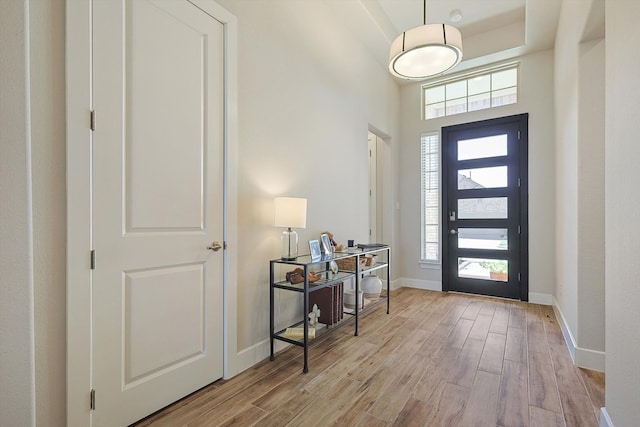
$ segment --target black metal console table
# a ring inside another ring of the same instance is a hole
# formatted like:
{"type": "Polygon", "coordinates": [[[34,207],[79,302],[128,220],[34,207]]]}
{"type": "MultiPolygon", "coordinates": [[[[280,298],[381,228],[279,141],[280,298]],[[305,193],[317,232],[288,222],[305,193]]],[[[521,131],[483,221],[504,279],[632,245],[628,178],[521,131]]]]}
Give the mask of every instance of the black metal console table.
{"type": "MultiPolygon", "coordinates": [[[[360,289],[360,281],[363,274],[382,269],[386,269],[386,295],[381,295],[381,300],[386,298],[387,314],[390,314],[390,266],[391,254],[389,245],[377,244],[360,245],[345,252],[337,252],[329,256],[324,256],[318,260],[312,260],[311,255],[302,255],[293,260],[274,259],[270,261],[270,349],[271,353],[270,360],[274,360],[274,340],[279,340],[304,348],[304,363],[303,372],[308,373],[309,320],[308,315],[310,311],[309,304],[309,294],[351,278],[355,278],[354,298],[356,307],[352,310],[342,308],[345,314],[352,315],[355,319],[354,336],[358,336],[358,325],[359,315],[366,309],[377,305],[378,303],[363,307],[359,307],[360,303],[357,290],[360,289]],[[300,339],[296,339],[284,336],[287,328],[276,331],[274,315],[274,289],[279,289],[296,292],[303,294],[302,303],[303,320],[289,327],[303,327],[303,335],[300,339]],[[279,265],[286,265],[302,269],[304,280],[299,283],[292,283],[285,278],[283,273],[277,274],[276,270],[279,265]],[[344,261],[351,259],[354,268],[331,270],[331,262],[335,261],[345,265],[344,261]],[[312,270],[312,265],[321,278],[311,283],[309,279],[309,274],[312,270]],[[363,266],[363,257],[373,257],[374,261],[369,265],[363,266]]],[[[333,329],[323,329],[321,333],[330,331],[333,329]]]]}

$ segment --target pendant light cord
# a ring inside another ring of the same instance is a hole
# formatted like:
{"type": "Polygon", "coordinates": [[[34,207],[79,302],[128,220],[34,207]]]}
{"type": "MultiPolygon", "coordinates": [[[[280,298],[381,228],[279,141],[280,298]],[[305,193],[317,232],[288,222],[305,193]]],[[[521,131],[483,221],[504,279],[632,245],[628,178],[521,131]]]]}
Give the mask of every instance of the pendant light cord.
{"type": "Polygon", "coordinates": [[[426,4],[426,0],[423,0],[423,25],[426,25],[427,23],[427,17],[426,4]]]}

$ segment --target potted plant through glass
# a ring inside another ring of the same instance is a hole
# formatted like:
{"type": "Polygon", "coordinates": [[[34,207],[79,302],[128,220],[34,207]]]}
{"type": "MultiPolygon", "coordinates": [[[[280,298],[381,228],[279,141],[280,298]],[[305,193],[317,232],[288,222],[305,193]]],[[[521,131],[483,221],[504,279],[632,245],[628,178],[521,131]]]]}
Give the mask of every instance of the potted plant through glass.
{"type": "Polygon", "coordinates": [[[489,271],[490,277],[493,280],[504,281],[508,281],[508,262],[505,260],[493,260],[491,261],[485,261],[481,262],[481,266],[489,271]]]}

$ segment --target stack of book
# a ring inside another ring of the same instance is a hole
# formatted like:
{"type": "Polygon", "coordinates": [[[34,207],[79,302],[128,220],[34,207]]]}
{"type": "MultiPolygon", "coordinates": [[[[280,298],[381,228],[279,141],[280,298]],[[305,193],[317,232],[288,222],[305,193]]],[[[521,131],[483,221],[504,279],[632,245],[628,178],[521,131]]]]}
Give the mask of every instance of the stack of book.
{"type": "Polygon", "coordinates": [[[331,286],[309,293],[309,309],[310,311],[315,303],[319,307],[320,313],[319,322],[325,324],[329,327],[335,326],[338,323],[344,318],[343,303],[343,299],[344,285],[342,281],[331,286]]]}

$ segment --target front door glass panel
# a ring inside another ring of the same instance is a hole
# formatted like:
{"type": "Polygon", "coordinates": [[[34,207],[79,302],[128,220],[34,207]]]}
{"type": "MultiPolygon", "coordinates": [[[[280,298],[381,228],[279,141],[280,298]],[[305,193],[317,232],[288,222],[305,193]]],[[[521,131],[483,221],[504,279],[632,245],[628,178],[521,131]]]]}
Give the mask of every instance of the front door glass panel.
{"type": "Polygon", "coordinates": [[[508,218],[508,197],[492,197],[490,198],[480,198],[458,199],[458,219],[504,219],[508,218]]]}
{"type": "Polygon", "coordinates": [[[508,260],[492,259],[487,259],[463,257],[458,257],[458,277],[464,278],[490,280],[500,282],[508,282],[508,260]]]}
{"type": "Polygon", "coordinates": [[[463,249],[501,250],[508,250],[508,230],[505,228],[458,228],[458,248],[463,249]]]}
{"type": "Polygon", "coordinates": [[[476,159],[504,156],[508,154],[508,134],[500,134],[491,136],[457,141],[458,154],[457,161],[476,159]]]}
{"type": "Polygon", "coordinates": [[[508,181],[508,166],[498,166],[492,167],[458,170],[458,190],[492,188],[503,188],[507,187],[508,181]]]}

